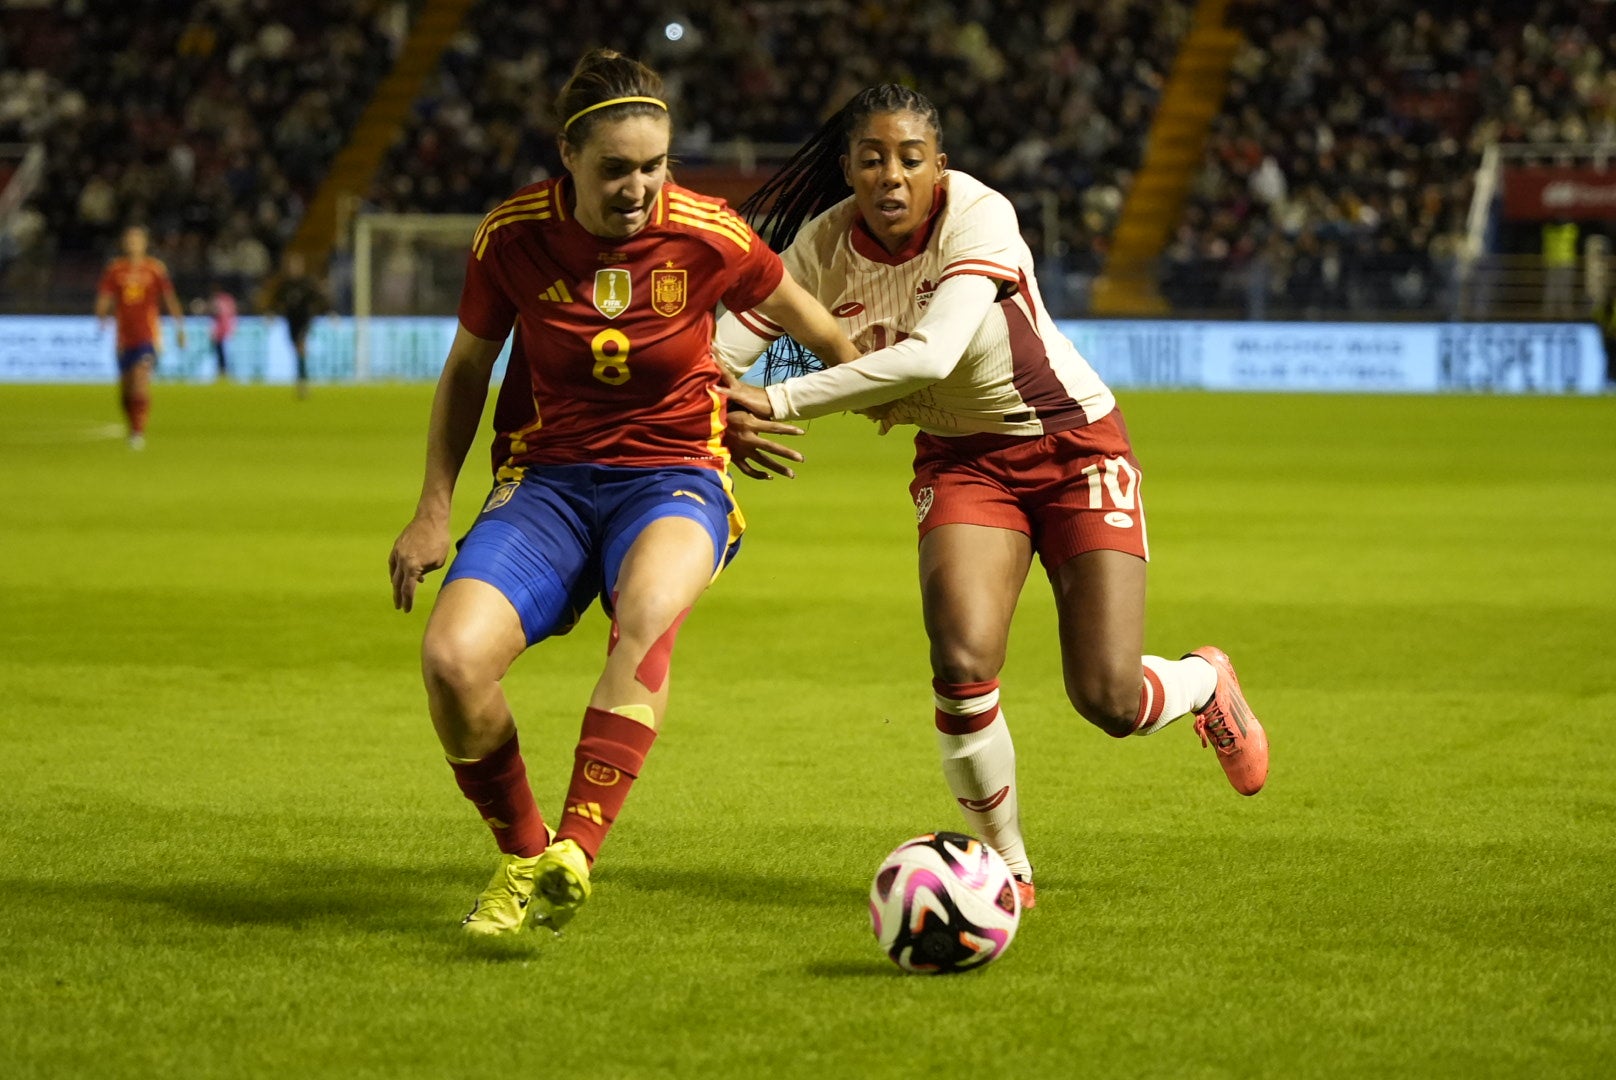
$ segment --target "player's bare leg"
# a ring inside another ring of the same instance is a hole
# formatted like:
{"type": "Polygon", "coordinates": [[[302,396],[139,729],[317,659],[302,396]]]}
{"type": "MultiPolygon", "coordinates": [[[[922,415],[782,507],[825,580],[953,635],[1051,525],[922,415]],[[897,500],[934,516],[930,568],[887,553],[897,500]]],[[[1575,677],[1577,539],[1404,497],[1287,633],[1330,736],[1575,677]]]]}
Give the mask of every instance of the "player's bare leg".
{"type": "Polygon", "coordinates": [[[499,682],[527,645],[520,618],[508,599],[495,587],[483,581],[465,578],[451,581],[439,595],[428,622],[422,646],[423,671],[433,723],[446,754],[456,760],[475,760],[495,751],[515,734],[515,723],[499,682]]]}
{"type": "Polygon", "coordinates": [[[1231,666],[1224,672],[1206,648],[1176,661],[1143,654],[1146,566],[1142,559],[1121,551],[1099,550],[1083,553],[1061,564],[1050,577],[1056,598],[1066,690],[1073,707],[1089,721],[1115,737],[1152,734],[1185,714],[1196,713],[1198,733],[1217,746],[1218,758],[1234,786],[1244,794],[1255,794],[1266,775],[1267,744],[1240,691],[1231,666]]]}
{"type": "Polygon", "coordinates": [[[120,388],[121,402],[128,422],[128,439],[130,447],[136,450],[143,449],[145,444],[145,428],[150,409],[150,387],[153,364],[150,360],[142,360],[120,375],[120,388]]]}
{"type": "Polygon", "coordinates": [[[568,923],[591,894],[589,870],[645,761],[658,729],[668,700],[669,671],[674,642],[682,622],[713,576],[713,540],[702,525],[681,516],[655,519],[635,539],[623,561],[616,584],[612,635],[607,662],[585,712],[563,819],[554,842],[539,859],[536,869],[537,919],[556,932],[568,923]]]}
{"type": "Polygon", "coordinates": [[[451,581],[440,593],[428,623],[422,650],[423,673],[432,720],[461,790],[490,827],[503,855],[487,888],[479,895],[462,924],[467,933],[481,937],[508,935],[521,929],[534,887],[534,865],[552,838],[529,788],[514,721],[499,682],[527,643],[519,616],[504,595],[487,583],[472,579],[451,581]]]}
{"type": "Polygon", "coordinates": [[[1034,906],[1032,872],[1020,826],[1014,748],[1007,722],[999,705],[998,675],[1005,659],[1011,621],[1034,554],[1029,537],[1013,530],[966,524],[945,524],[930,530],[921,541],[919,559],[923,614],[931,650],[937,740],[944,777],[972,832],[996,849],[1016,876],[1024,907],[1034,906]]]}

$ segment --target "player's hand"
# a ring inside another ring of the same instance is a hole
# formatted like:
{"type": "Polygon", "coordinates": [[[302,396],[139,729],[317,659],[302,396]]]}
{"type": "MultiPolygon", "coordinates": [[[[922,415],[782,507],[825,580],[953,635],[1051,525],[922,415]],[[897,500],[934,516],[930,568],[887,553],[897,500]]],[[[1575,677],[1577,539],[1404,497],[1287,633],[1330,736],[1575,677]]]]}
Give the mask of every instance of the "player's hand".
{"type": "Polygon", "coordinates": [[[773,420],[773,407],[766,392],[762,388],[747,384],[726,375],[724,384],[718,388],[720,393],[728,397],[732,406],[737,406],[749,413],[764,420],[773,420]]]}
{"type": "Polygon", "coordinates": [[[764,437],[768,435],[801,436],[803,429],[777,421],[761,419],[742,409],[731,409],[729,413],[723,441],[737,470],[752,479],[769,480],[771,472],[793,480],[795,472],[779,459],[800,463],[805,459],[800,452],[764,437]]]}
{"type": "Polygon", "coordinates": [[[185,349],[187,342],[187,336],[185,330],[183,328],[176,330],[176,340],[177,346],[181,349],[185,349]]]}
{"type": "Polygon", "coordinates": [[[395,608],[408,612],[412,610],[416,588],[427,574],[443,566],[447,558],[450,540],[446,522],[434,519],[416,516],[404,529],[395,542],[388,560],[395,608]]]}

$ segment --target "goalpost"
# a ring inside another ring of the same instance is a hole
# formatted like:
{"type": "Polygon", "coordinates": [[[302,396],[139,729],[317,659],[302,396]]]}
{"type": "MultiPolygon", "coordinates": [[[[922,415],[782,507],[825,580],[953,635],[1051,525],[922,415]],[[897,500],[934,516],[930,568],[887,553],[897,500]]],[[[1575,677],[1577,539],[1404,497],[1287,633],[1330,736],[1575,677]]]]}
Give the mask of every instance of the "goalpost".
{"type": "Polygon", "coordinates": [[[407,214],[361,213],[354,217],[355,379],[368,382],[372,371],[372,316],[406,316],[436,318],[454,317],[463,281],[466,256],[482,215],[411,213],[407,214]]]}

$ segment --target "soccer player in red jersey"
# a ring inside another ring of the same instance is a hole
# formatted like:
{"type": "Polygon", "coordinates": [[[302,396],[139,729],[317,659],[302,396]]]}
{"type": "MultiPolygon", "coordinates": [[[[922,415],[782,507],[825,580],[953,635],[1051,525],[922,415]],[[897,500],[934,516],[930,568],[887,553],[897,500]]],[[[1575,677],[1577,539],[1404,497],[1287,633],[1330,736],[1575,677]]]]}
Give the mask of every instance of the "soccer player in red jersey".
{"type": "Polygon", "coordinates": [[[423,494],[389,559],[395,606],[409,611],[418,581],[447,560],[451,490],[477,428],[495,361],[514,327],[513,347],[494,413],[494,488],[455,558],[425,629],[422,657],[430,714],[461,789],[490,826],[503,858],[462,925],[469,934],[492,936],[520,931],[531,904],[536,921],[558,931],[590,895],[590,868],[652,745],[668,700],[669,665],[677,630],[734,551],[745,523],[730,493],[720,372],[710,352],[716,306],[758,312],[834,363],[857,355],[830,315],[785,273],[781,261],[724,202],[683,189],[668,179],[669,123],[658,75],[635,61],[601,48],[583,56],[557,100],[565,176],[525,187],[486,216],[472,241],[456,333],[432,407],[423,494]],[[530,791],[513,717],[499,681],[525,648],[570,628],[598,595],[612,618],[607,660],[585,711],[559,827],[548,828],[530,791]]]}
{"type": "Polygon", "coordinates": [[[109,263],[99,282],[95,311],[104,331],[108,318],[116,319],[116,358],[120,379],[121,404],[128,423],[130,447],[143,449],[145,427],[150,408],[150,380],[159,349],[159,297],[176,322],[176,341],[182,349],[186,341],[182,309],[163,262],[148,255],[149,237],[144,226],[128,226],[122,237],[123,256],[109,263]]]}
{"type": "MultiPolygon", "coordinates": [[[[1066,693],[1076,712],[1112,736],[1148,735],[1189,713],[1237,792],[1254,795],[1265,783],[1269,756],[1266,734],[1248,706],[1228,656],[1208,645],[1176,660],[1143,654],[1147,557],[1141,470],[1111,391],[1057,328],[1041,301],[1031,257],[1008,199],[966,174],[947,169],[936,106],[913,90],[888,83],[857,94],[747,205],[768,211],[763,224],[791,271],[869,352],[851,363],[790,378],[763,389],[737,385],[731,395],[760,417],[793,420],[849,409],[878,411],[884,424],[918,424],[913,495],[917,520],[923,617],[930,642],[937,739],[945,777],[970,826],[1002,854],[1019,880],[1023,906],[1033,906],[1032,870],[1019,824],[1014,750],[1000,703],[998,676],[1006,654],[1011,618],[1036,552],[1055,593],[1066,693]]],[[[721,319],[715,350],[730,370],[744,370],[782,334],[753,312],[734,312],[721,319]]]]}

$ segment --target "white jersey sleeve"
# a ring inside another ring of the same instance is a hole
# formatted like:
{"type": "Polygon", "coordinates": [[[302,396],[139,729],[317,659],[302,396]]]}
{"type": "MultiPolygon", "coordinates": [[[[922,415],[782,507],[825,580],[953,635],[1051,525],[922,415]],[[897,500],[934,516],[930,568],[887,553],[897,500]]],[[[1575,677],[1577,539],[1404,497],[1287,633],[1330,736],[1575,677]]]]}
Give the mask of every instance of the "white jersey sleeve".
{"type": "MultiPolygon", "coordinates": [[[[784,329],[755,311],[740,312],[727,311],[718,320],[715,330],[713,348],[715,360],[737,378],[750,369],[776,339],[784,335],[784,329]]],[[[801,236],[781,257],[787,273],[811,295],[817,295],[819,267],[801,243],[801,236]]]]}
{"type": "Polygon", "coordinates": [[[835,412],[861,409],[895,400],[951,375],[996,298],[997,284],[981,276],[960,274],[941,283],[925,313],[902,341],[844,364],[766,387],[776,419],[807,419],[835,412]]]}

